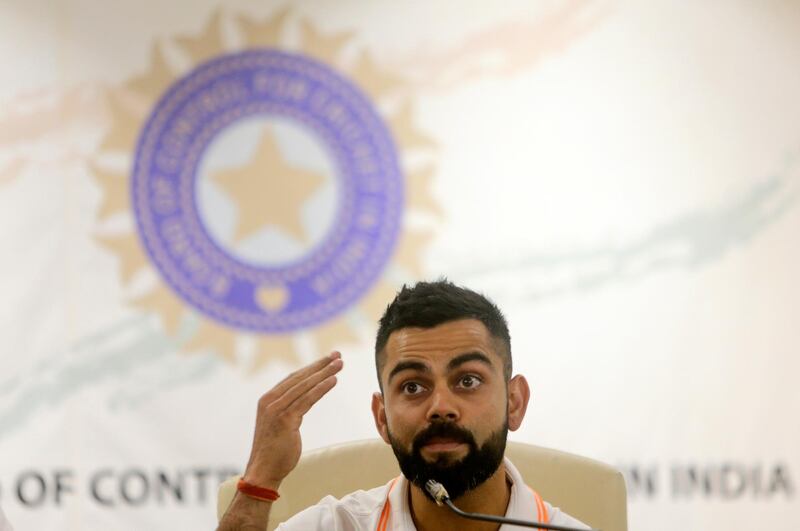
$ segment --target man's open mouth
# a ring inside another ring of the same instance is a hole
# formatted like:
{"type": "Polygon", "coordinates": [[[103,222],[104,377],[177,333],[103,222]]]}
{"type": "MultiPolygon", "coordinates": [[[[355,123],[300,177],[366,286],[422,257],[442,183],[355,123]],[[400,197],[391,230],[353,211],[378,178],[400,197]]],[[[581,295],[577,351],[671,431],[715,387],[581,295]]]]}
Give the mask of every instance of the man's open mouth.
{"type": "Polygon", "coordinates": [[[465,444],[467,444],[458,439],[442,437],[433,437],[422,445],[425,450],[432,451],[451,451],[456,449],[465,444]]]}

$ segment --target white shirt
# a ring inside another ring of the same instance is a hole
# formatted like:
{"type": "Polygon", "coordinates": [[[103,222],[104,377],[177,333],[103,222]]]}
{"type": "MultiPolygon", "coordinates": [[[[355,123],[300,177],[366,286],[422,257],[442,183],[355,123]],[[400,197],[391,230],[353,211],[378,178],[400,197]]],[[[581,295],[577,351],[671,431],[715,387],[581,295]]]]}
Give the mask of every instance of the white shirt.
{"type": "Polygon", "coordinates": [[[3,513],[1,506],[0,508],[0,531],[13,531],[13,529],[3,513]]]}
{"type": "MultiPolygon", "coordinates": [[[[383,486],[366,491],[359,490],[344,497],[340,500],[327,495],[318,504],[304,510],[278,526],[276,531],[416,531],[408,505],[408,481],[402,475],[383,486]]],[[[526,486],[520,474],[509,460],[505,459],[506,473],[512,484],[509,502],[505,516],[509,518],[570,526],[582,529],[589,529],[589,527],[543,501],[536,492],[526,486]]],[[[505,524],[500,527],[500,531],[531,529],[505,524]]]]}

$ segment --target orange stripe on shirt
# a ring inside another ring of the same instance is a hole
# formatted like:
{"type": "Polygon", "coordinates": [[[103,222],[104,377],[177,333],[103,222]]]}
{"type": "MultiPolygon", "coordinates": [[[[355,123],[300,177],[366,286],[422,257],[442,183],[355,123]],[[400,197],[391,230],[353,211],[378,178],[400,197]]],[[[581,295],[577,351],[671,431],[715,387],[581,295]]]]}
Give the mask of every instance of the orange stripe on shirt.
{"type": "Polygon", "coordinates": [[[386,528],[391,510],[391,504],[389,498],[389,496],[399,477],[393,480],[391,484],[387,493],[387,497],[377,526],[376,531],[386,531],[386,528]]]}
{"type": "MultiPolygon", "coordinates": [[[[540,495],[535,491],[532,488],[528,487],[533,495],[535,500],[537,511],[537,521],[541,523],[548,523],[549,519],[548,513],[545,505],[540,495]]],[[[538,531],[542,531],[540,527],[538,531]]]]}
{"type": "Polygon", "coordinates": [[[547,507],[545,503],[541,497],[539,497],[543,513],[543,523],[549,523],[549,515],[547,509],[547,507]]]}

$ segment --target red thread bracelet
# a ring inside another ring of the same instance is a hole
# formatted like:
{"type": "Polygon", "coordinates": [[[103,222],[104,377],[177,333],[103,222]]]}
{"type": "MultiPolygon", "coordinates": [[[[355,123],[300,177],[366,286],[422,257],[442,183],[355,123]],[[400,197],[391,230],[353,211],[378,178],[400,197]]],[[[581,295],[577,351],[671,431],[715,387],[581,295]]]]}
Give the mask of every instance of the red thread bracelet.
{"type": "Polygon", "coordinates": [[[237,490],[248,497],[262,501],[276,501],[280,496],[278,492],[272,489],[260,487],[251,484],[242,479],[240,479],[237,484],[237,490]]]}

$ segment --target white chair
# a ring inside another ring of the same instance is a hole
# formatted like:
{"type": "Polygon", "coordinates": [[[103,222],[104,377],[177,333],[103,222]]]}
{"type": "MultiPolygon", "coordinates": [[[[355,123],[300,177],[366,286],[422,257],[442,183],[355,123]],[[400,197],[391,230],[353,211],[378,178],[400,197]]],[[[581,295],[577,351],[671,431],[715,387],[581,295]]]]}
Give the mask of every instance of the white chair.
{"type": "MultiPolygon", "coordinates": [[[[596,529],[604,531],[627,531],[627,512],[625,483],[621,473],[608,465],[580,456],[527,444],[508,441],[506,453],[530,486],[540,493],[545,500],[596,529]]],[[[285,479],[280,488],[281,497],[273,506],[267,529],[271,531],[281,522],[330,494],[338,498],[359,489],[367,490],[384,484],[400,473],[395,457],[388,445],[380,439],[341,444],[304,453],[294,471],[285,479]]],[[[217,514],[221,518],[235,494],[238,476],[225,481],[219,488],[217,514]]]]}

